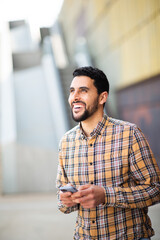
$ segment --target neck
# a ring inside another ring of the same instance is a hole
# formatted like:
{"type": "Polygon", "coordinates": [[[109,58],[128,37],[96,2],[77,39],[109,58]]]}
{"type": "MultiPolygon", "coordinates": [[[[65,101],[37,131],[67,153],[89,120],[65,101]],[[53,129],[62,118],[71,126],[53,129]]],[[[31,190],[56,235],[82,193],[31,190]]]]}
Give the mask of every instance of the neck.
{"type": "Polygon", "coordinates": [[[101,120],[102,120],[103,116],[103,112],[99,112],[98,114],[97,112],[95,116],[93,115],[85,120],[86,121],[82,121],[81,124],[82,128],[84,132],[87,137],[91,135],[90,134],[101,120]]]}

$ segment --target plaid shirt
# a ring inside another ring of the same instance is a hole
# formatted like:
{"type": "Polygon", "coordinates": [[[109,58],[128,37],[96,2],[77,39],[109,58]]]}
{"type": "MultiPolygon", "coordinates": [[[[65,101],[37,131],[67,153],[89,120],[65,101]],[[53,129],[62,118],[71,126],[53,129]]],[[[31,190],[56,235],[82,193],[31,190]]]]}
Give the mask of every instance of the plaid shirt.
{"type": "Polygon", "coordinates": [[[150,148],[142,132],[133,124],[107,117],[105,114],[103,119],[97,126],[88,139],[83,133],[80,124],[65,134],[60,144],[59,155],[59,164],[56,184],[58,188],[63,185],[70,183],[78,188],[80,185],[91,184],[102,186],[106,192],[104,205],[100,205],[95,208],[87,209],[78,204],[73,207],[65,207],[59,199],[58,205],[60,210],[65,213],[69,213],[78,209],[78,214],[73,239],[81,239],[90,240],[88,239],[109,240],[113,239],[122,240],[138,240],[142,237],[150,237],[154,235],[150,220],[147,214],[149,206],[154,204],[160,202],[160,172],[157,165],[150,148]]]}

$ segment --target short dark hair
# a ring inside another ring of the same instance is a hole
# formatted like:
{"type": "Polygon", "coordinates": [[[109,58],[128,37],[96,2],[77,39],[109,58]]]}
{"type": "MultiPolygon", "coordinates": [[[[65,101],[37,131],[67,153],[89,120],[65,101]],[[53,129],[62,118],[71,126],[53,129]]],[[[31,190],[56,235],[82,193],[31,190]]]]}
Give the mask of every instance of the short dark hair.
{"type": "Polygon", "coordinates": [[[82,67],[75,69],[73,73],[73,77],[80,76],[87,76],[94,80],[94,84],[97,89],[98,94],[100,94],[105,91],[107,91],[109,95],[109,82],[106,76],[103,71],[97,68],[91,67],[92,66],[88,66],[86,67],[82,67]]]}

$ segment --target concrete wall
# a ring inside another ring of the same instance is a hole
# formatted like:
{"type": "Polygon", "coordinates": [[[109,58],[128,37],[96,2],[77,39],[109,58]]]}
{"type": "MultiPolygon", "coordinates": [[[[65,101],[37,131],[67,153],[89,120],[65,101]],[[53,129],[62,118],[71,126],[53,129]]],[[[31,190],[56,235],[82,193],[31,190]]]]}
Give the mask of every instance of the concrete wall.
{"type": "Polygon", "coordinates": [[[46,83],[44,78],[43,71],[41,66],[36,66],[38,67],[34,67],[16,72],[14,74],[14,83],[15,101],[16,107],[17,129],[17,142],[23,144],[33,146],[43,147],[52,149],[56,149],[58,145],[55,134],[54,127],[52,120],[51,109],[48,95],[48,91],[46,83]]]}
{"type": "Polygon", "coordinates": [[[2,151],[2,166],[3,170],[2,185],[3,193],[7,194],[16,193],[21,193],[42,192],[56,192],[55,183],[58,160],[57,152],[52,150],[47,149],[14,143],[10,143],[3,146],[2,151]]]}

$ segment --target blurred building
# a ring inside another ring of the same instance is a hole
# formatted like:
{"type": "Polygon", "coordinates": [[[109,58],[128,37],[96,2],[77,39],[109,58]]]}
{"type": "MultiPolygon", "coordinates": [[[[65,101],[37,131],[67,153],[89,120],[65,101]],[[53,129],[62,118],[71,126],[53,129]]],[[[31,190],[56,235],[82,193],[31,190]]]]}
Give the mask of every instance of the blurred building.
{"type": "Polygon", "coordinates": [[[0,32],[0,151],[1,155],[0,162],[0,188],[2,193],[46,192],[55,190],[55,182],[58,160],[58,144],[60,139],[65,132],[76,124],[72,119],[68,103],[69,88],[72,78],[72,73],[75,67],[90,65],[101,68],[106,74],[111,86],[110,96],[107,102],[105,111],[112,116],[136,123],[141,128],[148,140],[160,166],[160,145],[159,141],[160,125],[160,49],[159,45],[160,39],[160,0],[136,0],[132,1],[124,0],[64,0],[62,8],[57,22],[49,28],[45,27],[40,29],[40,39],[38,43],[33,41],[28,23],[24,20],[13,21],[5,24],[0,32]]]}
{"type": "Polygon", "coordinates": [[[6,194],[11,193],[38,192],[46,192],[55,190],[55,181],[57,169],[58,159],[57,155],[59,142],[63,134],[69,129],[70,125],[65,107],[65,100],[62,89],[58,67],[62,67],[66,62],[65,56],[60,61],[54,52],[54,43],[57,49],[61,49],[59,34],[56,29],[41,29],[41,41],[35,43],[31,36],[30,27],[25,20],[18,20],[4,24],[1,30],[0,41],[0,120],[0,143],[1,151],[0,178],[1,192],[6,194]]]}
{"type": "Polygon", "coordinates": [[[106,110],[108,114],[137,124],[143,131],[149,142],[160,167],[160,144],[159,140],[160,128],[160,47],[160,0],[136,0],[132,1],[124,0],[90,0],[86,1],[82,0],[65,0],[59,17],[59,21],[62,28],[69,60],[70,64],[78,66],[91,65],[98,67],[105,72],[110,82],[111,90],[106,110]]]}

